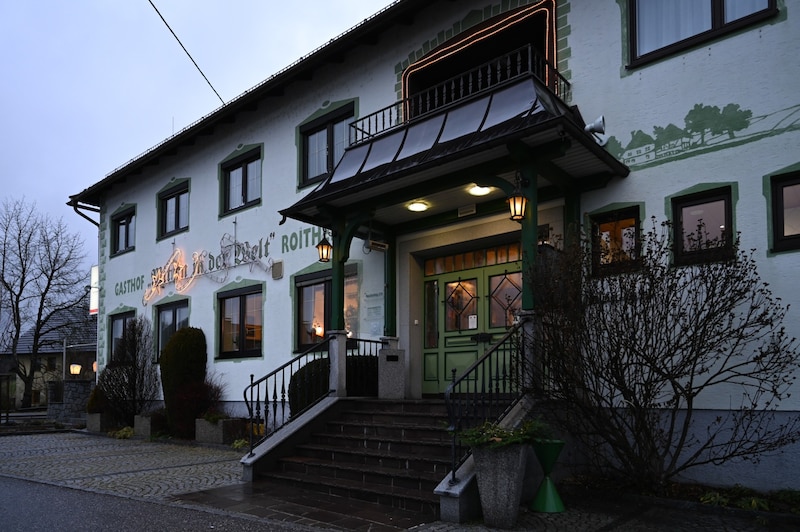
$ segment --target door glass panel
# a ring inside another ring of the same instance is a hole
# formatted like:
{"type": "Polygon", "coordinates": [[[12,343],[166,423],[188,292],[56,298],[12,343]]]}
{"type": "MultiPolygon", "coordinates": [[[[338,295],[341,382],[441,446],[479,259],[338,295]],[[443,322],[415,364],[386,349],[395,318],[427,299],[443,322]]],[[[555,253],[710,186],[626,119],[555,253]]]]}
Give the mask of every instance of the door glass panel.
{"type": "Polygon", "coordinates": [[[434,348],[438,347],[438,325],[439,325],[437,304],[438,300],[438,281],[425,281],[425,291],[424,295],[425,299],[425,321],[425,348],[434,348]]]}
{"type": "Polygon", "coordinates": [[[470,323],[469,316],[477,316],[477,279],[469,279],[447,283],[446,285],[445,302],[445,327],[446,331],[457,331],[466,330],[477,327],[477,323],[470,323]]]}
{"type": "Polygon", "coordinates": [[[490,327],[509,327],[513,324],[514,316],[519,310],[521,305],[521,296],[522,280],[520,272],[514,272],[490,277],[489,282],[490,295],[489,308],[490,327]]]}

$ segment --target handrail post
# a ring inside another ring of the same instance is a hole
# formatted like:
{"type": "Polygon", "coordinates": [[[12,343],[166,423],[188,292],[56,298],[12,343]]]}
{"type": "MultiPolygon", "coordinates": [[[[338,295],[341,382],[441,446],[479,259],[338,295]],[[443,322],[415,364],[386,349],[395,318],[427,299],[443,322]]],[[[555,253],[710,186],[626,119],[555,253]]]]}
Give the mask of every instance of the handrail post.
{"type": "Polygon", "coordinates": [[[330,392],[336,397],[347,397],[346,382],[346,351],[347,331],[343,330],[329,331],[330,342],[329,349],[330,370],[329,385],[330,392]]]}

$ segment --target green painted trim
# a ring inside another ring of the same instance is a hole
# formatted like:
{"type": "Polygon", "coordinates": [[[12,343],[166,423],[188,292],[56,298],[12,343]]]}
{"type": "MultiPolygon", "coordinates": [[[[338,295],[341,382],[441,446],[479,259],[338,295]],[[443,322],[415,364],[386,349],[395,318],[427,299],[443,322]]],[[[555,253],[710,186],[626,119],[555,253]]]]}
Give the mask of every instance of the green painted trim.
{"type": "Polygon", "coordinates": [[[119,207],[108,216],[109,221],[113,220],[113,219],[121,214],[126,213],[129,211],[133,210],[135,215],[137,204],[135,203],[122,203],[119,207]]]}
{"type": "MultiPolygon", "coordinates": [[[[265,176],[263,167],[264,163],[264,143],[257,143],[253,144],[239,144],[235,150],[218,162],[217,167],[218,191],[218,220],[242,211],[239,209],[229,212],[225,212],[225,185],[224,172],[223,168],[226,163],[239,157],[248,155],[248,154],[257,150],[259,151],[261,164],[261,199],[263,199],[265,176]]],[[[253,205],[253,207],[260,205],[261,204],[253,205]]]]}
{"type": "Polygon", "coordinates": [[[333,115],[342,108],[352,104],[353,106],[353,115],[354,119],[358,119],[359,115],[359,97],[330,102],[328,101],[323,102],[322,106],[298,124],[295,128],[295,142],[297,159],[296,182],[298,191],[309,187],[318,185],[320,181],[316,180],[307,184],[302,183],[304,155],[303,150],[303,135],[301,131],[305,125],[329,114],[333,115]]]}
{"type": "Polygon", "coordinates": [[[586,213],[586,216],[591,217],[610,212],[638,206],[639,210],[639,215],[640,221],[646,220],[645,209],[645,202],[615,202],[586,213]]]}
{"type": "Polygon", "coordinates": [[[156,201],[158,201],[158,196],[166,192],[183,185],[183,184],[188,182],[190,187],[191,182],[191,178],[187,177],[181,178],[172,177],[168,183],[164,185],[161,189],[156,192],[156,201]]]}
{"type": "Polygon", "coordinates": [[[775,231],[773,223],[772,179],[776,178],[780,178],[786,175],[800,172],[800,162],[794,164],[784,167],[762,176],[762,195],[765,197],[767,229],[767,240],[768,244],[766,256],[770,257],[800,252],[800,249],[793,249],[778,251],[773,251],[773,246],[775,231]]]}
{"type": "MultiPolygon", "coordinates": [[[[264,330],[263,323],[267,316],[267,284],[265,280],[247,279],[243,279],[226,284],[212,293],[212,301],[214,312],[213,332],[214,342],[213,350],[211,358],[214,364],[224,362],[237,362],[264,359],[264,339],[262,335],[261,357],[223,358],[219,358],[219,349],[220,335],[218,334],[217,327],[220,322],[219,294],[230,291],[245,288],[260,286],[262,291],[262,331],[264,330]]],[[[206,334],[207,339],[209,334],[206,334]]]]}
{"type": "Polygon", "coordinates": [[[733,236],[737,234],[736,225],[737,227],[736,206],[739,199],[738,182],[731,182],[699,183],[670,195],[665,197],[665,201],[664,206],[666,219],[674,222],[674,214],[672,211],[672,199],[721,188],[730,187],[731,191],[731,219],[733,227],[732,232],[733,236]]]}

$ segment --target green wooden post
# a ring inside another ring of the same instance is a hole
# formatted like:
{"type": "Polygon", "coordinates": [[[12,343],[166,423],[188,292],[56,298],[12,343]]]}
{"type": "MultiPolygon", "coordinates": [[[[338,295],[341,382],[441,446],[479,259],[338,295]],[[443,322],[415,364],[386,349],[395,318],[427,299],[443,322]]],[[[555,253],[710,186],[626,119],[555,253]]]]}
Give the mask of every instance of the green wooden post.
{"type": "Polygon", "coordinates": [[[521,180],[520,189],[527,199],[525,216],[521,223],[522,275],[523,273],[522,310],[534,310],[535,302],[532,277],[534,274],[537,254],[538,240],[538,202],[536,172],[533,165],[524,165],[521,170],[521,180]]]}

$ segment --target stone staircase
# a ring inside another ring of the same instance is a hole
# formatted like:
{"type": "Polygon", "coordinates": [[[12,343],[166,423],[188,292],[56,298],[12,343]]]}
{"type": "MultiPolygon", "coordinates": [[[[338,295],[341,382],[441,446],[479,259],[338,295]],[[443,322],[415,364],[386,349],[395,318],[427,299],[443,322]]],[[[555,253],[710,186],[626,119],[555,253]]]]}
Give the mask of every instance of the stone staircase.
{"type": "Polygon", "coordinates": [[[294,447],[294,453],[278,460],[276,467],[261,473],[260,480],[362,501],[425,514],[435,518],[439,517],[439,501],[432,491],[450,470],[451,438],[446,430],[447,418],[443,399],[409,400],[347,399],[336,419],[327,420],[323,431],[315,433],[305,442],[294,447]]]}

